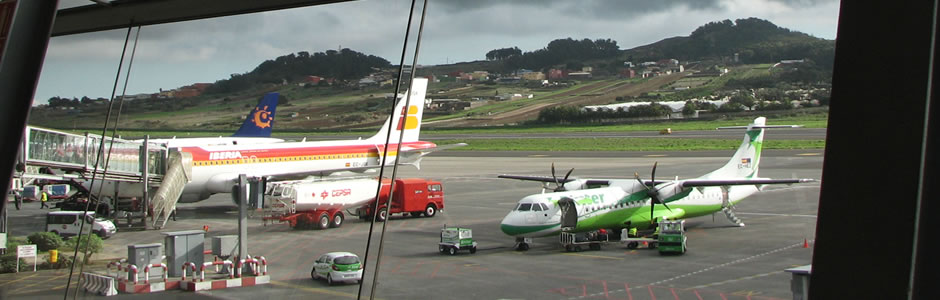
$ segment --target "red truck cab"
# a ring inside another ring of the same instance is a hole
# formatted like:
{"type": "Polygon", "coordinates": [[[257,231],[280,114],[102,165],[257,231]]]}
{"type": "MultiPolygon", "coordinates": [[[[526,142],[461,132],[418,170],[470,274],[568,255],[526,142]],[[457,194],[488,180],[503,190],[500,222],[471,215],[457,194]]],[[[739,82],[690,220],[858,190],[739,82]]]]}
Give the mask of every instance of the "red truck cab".
{"type": "MultiPolygon", "coordinates": [[[[389,214],[407,213],[415,217],[422,215],[426,217],[433,217],[440,211],[444,209],[444,193],[442,183],[437,181],[419,178],[405,178],[401,179],[396,179],[394,196],[390,207],[387,211],[383,209],[379,209],[379,214],[377,220],[384,221],[389,214]]],[[[379,207],[384,209],[388,200],[392,182],[388,179],[384,179],[379,199],[379,207]]],[[[359,208],[359,213],[360,217],[365,218],[373,216],[376,206],[376,202],[371,202],[359,208]]]]}

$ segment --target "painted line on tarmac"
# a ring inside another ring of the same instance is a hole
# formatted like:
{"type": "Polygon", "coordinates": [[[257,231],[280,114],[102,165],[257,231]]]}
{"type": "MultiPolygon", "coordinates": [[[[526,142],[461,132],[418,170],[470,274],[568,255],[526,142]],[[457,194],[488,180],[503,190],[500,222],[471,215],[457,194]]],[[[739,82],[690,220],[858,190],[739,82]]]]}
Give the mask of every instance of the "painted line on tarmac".
{"type": "Polygon", "coordinates": [[[624,258],[595,255],[582,254],[576,253],[562,253],[562,255],[577,256],[584,257],[597,258],[610,259],[619,260],[623,260],[624,258]]]}
{"type": "Polygon", "coordinates": [[[356,294],[334,291],[330,290],[321,288],[316,288],[298,285],[280,282],[278,281],[271,281],[270,284],[273,285],[289,288],[327,295],[334,296],[349,298],[356,298],[359,296],[356,294]]]}
{"type": "Polygon", "coordinates": [[[6,282],[0,283],[0,286],[4,286],[9,284],[12,283],[28,279],[39,275],[38,273],[34,273],[21,278],[6,282]]]}
{"type": "Polygon", "coordinates": [[[528,155],[528,157],[549,157],[549,155],[541,154],[536,154],[532,155],[528,155]]]}
{"type": "Polygon", "coordinates": [[[795,154],[798,156],[818,156],[823,154],[818,152],[816,153],[803,153],[795,154]]]}
{"type": "Polygon", "coordinates": [[[746,280],[762,277],[778,274],[785,272],[781,270],[779,271],[775,271],[764,273],[741,277],[733,279],[706,284],[692,287],[688,289],[698,289],[710,287],[724,284],[736,282],[746,280]]]}
{"type": "MultiPolygon", "coordinates": [[[[724,263],[724,264],[717,265],[700,270],[677,276],[652,283],[648,285],[660,285],[666,282],[672,281],[678,279],[691,276],[721,268],[735,264],[751,260],[759,257],[802,246],[803,243],[796,243],[791,245],[790,245],[773,250],[747,257],[724,263]]],[[[698,288],[697,286],[692,288],[698,288]]]]}
{"type": "MultiPolygon", "coordinates": [[[[15,288],[10,292],[17,292],[21,291],[26,292],[32,292],[36,290],[26,290],[29,288],[49,282],[49,281],[58,280],[68,276],[68,274],[62,274],[54,276],[26,284],[15,288]]],[[[48,289],[40,285],[40,290],[44,291],[48,289]]],[[[78,287],[78,285],[75,286],[78,287]]]]}
{"type": "Polygon", "coordinates": [[[669,155],[665,154],[650,154],[646,155],[643,155],[643,157],[666,157],[669,155]]]}

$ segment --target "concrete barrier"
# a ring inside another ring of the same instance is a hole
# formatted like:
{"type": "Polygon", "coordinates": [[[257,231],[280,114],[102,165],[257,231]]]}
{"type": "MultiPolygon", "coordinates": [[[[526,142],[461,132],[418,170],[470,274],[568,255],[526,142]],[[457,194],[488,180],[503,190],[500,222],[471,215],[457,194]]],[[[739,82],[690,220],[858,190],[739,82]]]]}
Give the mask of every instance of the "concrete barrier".
{"type": "Polygon", "coordinates": [[[118,291],[115,287],[115,278],[108,276],[85,272],[82,272],[83,287],[86,291],[105,296],[110,296],[117,295],[118,291]]]}

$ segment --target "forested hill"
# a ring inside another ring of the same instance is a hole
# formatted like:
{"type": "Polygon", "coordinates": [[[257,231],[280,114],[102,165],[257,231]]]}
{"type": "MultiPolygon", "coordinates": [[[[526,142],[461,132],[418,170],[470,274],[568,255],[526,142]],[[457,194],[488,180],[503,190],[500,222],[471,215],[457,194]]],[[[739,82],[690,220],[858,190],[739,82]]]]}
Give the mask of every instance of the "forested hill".
{"type": "Polygon", "coordinates": [[[809,59],[822,68],[831,70],[834,54],[834,41],[817,38],[806,34],[779,27],[771,22],[756,18],[747,18],[734,21],[728,20],[708,23],[696,29],[688,36],[667,38],[655,43],[626,50],[620,50],[617,42],[609,39],[588,40],[558,39],[552,41],[544,48],[523,53],[516,47],[512,47],[492,50],[486,54],[486,59],[504,72],[523,68],[542,71],[552,68],[580,69],[580,65],[588,61],[607,61],[614,65],[619,65],[618,61],[629,61],[636,63],[672,58],[685,62],[709,60],[731,60],[736,52],[740,63],[770,63],[791,59],[809,59]]]}
{"type": "Polygon", "coordinates": [[[665,39],[658,42],[623,51],[625,58],[638,62],[670,58],[686,61],[732,58],[736,52],[741,63],[768,63],[791,59],[810,59],[818,66],[832,69],[835,41],[822,39],[780,27],[768,21],[756,18],[747,18],[734,21],[726,20],[709,23],[699,27],[686,37],[677,37],[665,39]]]}
{"type": "Polygon", "coordinates": [[[305,51],[278,57],[273,60],[267,60],[248,73],[231,75],[231,78],[217,81],[205,92],[212,94],[218,94],[229,93],[247,89],[258,84],[271,83],[280,83],[284,81],[293,82],[305,76],[313,75],[341,80],[357,80],[372,73],[376,69],[387,68],[391,66],[389,61],[377,56],[365,54],[345,48],[338,51],[330,50],[311,54],[305,51]]]}

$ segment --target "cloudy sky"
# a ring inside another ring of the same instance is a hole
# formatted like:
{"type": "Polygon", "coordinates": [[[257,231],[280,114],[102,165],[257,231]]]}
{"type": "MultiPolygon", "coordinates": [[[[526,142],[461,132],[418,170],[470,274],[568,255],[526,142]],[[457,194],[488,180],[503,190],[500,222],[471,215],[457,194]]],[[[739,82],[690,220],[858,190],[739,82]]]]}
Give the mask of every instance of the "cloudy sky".
{"type": "MultiPolygon", "coordinates": [[[[627,49],[675,36],[687,36],[696,28],[708,22],[753,17],[766,19],[782,27],[827,39],[835,39],[840,2],[833,0],[556,0],[430,0],[418,64],[433,65],[485,59],[485,52],[495,49],[515,46],[526,52],[540,49],[552,40],[562,38],[588,39],[609,38],[617,41],[621,49],[627,49]]],[[[137,51],[127,89],[127,94],[150,93],[198,82],[211,82],[251,70],[264,60],[299,51],[321,52],[342,47],[384,58],[398,65],[411,0],[362,0],[344,3],[145,27],[141,29],[137,51]]],[[[44,103],[49,97],[110,97],[126,32],[125,29],[52,38],[48,49],[34,103],[44,103]]],[[[88,5],[88,0],[61,0],[62,6],[88,5]]]]}

